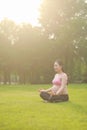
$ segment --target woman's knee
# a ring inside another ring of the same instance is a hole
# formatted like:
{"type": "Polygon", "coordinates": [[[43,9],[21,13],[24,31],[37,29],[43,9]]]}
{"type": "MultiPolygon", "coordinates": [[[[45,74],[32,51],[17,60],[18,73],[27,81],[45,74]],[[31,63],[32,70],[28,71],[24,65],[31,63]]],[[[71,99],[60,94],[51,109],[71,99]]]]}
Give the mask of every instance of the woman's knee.
{"type": "Polygon", "coordinates": [[[41,92],[40,95],[41,98],[45,100],[49,100],[50,95],[48,94],[50,93],[45,92],[41,92]]]}

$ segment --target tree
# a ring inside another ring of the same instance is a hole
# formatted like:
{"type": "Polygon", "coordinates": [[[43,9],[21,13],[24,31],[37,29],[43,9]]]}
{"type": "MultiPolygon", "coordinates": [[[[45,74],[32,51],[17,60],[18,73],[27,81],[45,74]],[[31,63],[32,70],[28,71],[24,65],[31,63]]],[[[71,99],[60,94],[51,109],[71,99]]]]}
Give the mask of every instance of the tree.
{"type": "MultiPolygon", "coordinates": [[[[87,51],[85,48],[87,45],[84,46],[84,49],[82,49],[81,43],[82,45],[86,40],[86,32],[87,24],[86,19],[87,5],[84,0],[75,0],[77,1],[71,0],[65,0],[67,1],[61,0],[54,0],[56,1],[50,0],[44,0],[41,7],[41,13],[40,18],[39,20],[43,28],[45,34],[47,34],[48,38],[53,36],[54,41],[59,45],[54,47],[57,48],[55,53],[59,54],[61,57],[59,58],[63,59],[63,60],[65,64],[65,68],[66,70],[69,74],[71,78],[71,80],[74,80],[74,73],[73,66],[75,66],[75,63],[77,60],[78,57],[81,61],[82,56],[83,58],[84,56],[78,53],[82,51],[81,50],[86,50],[85,52],[87,56],[87,51]],[[82,40],[84,42],[81,42],[81,38],[82,40]]],[[[79,62],[78,63],[79,65],[79,62]]]]}
{"type": "Polygon", "coordinates": [[[6,19],[5,19],[1,21],[0,24],[0,61],[1,69],[0,67],[2,75],[4,79],[4,81],[5,85],[8,81],[10,84],[10,78],[11,80],[10,76],[11,78],[12,69],[13,63],[12,65],[13,61],[13,58],[12,53],[13,49],[12,51],[13,48],[12,45],[14,41],[16,34],[15,36],[16,32],[16,26],[14,22],[10,20],[6,19]]]}

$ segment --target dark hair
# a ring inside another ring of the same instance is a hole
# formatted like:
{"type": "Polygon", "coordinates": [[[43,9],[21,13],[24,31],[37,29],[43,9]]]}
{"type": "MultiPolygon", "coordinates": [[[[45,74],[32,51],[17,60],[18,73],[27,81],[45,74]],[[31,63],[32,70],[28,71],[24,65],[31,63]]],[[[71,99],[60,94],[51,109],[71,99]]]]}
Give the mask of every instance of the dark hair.
{"type": "Polygon", "coordinates": [[[63,62],[61,60],[57,60],[54,62],[56,62],[61,66],[63,66],[63,62]]]}
{"type": "Polygon", "coordinates": [[[62,67],[62,71],[64,71],[63,62],[60,60],[58,59],[54,62],[56,62],[62,67]]]}

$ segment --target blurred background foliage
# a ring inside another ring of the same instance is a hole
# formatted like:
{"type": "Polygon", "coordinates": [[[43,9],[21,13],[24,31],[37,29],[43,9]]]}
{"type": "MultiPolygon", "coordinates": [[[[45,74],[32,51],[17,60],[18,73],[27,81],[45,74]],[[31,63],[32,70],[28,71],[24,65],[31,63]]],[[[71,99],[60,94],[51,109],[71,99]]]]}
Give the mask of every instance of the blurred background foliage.
{"type": "Polygon", "coordinates": [[[43,0],[43,2],[40,8],[40,13],[39,22],[41,26],[32,27],[30,24],[23,23],[19,25],[18,25],[13,21],[6,18],[1,21],[0,22],[0,83],[5,83],[3,84],[12,83],[18,83],[22,84],[33,83],[37,84],[42,83],[51,83],[51,81],[54,75],[53,65],[55,60],[57,59],[61,59],[63,61],[64,65],[65,72],[68,74],[69,78],[69,82],[87,82],[87,4],[85,0],[43,0]]]}

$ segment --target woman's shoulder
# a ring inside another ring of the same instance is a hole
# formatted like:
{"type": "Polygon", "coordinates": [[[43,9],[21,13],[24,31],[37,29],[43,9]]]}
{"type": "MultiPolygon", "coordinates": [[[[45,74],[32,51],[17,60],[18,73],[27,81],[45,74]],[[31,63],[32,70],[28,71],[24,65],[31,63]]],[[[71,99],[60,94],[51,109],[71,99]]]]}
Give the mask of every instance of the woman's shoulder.
{"type": "Polygon", "coordinates": [[[63,76],[61,77],[67,79],[68,78],[67,74],[63,72],[61,76],[63,76]]]}
{"type": "Polygon", "coordinates": [[[67,78],[68,77],[66,73],[62,72],[64,73],[60,74],[56,73],[55,76],[55,77],[59,77],[58,76],[63,78],[67,78]]]}
{"type": "Polygon", "coordinates": [[[67,76],[68,75],[64,72],[63,71],[63,76],[67,76]]]}

